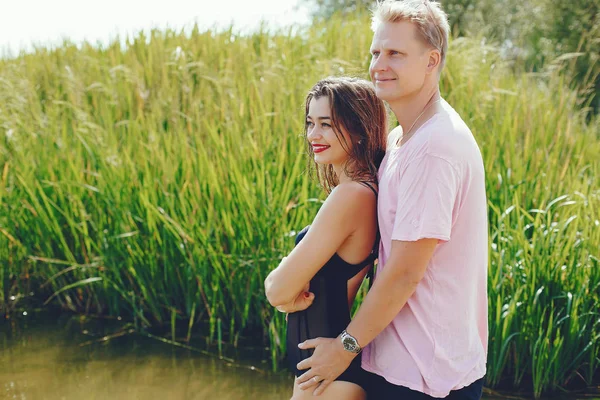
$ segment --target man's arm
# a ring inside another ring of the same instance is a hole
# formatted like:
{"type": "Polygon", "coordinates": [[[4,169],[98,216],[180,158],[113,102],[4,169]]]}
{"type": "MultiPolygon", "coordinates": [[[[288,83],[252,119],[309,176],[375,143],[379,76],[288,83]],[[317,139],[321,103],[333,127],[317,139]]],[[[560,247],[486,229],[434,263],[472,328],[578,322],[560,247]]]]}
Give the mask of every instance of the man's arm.
{"type": "MultiPolygon", "coordinates": [[[[404,306],[425,274],[426,269],[439,239],[422,239],[413,242],[405,241],[392,241],[391,253],[383,269],[378,274],[373,285],[353,319],[347,328],[347,332],[356,338],[360,346],[364,347],[369,343],[388,325],[404,306]]],[[[312,357],[302,361],[298,365],[299,369],[311,369],[297,379],[301,389],[306,389],[322,381],[313,394],[318,395],[348,367],[355,355],[343,349],[341,342],[339,338],[329,339],[320,338],[304,342],[301,348],[316,348],[312,357]]]]}
{"type": "Polygon", "coordinates": [[[414,242],[398,241],[392,241],[392,247],[390,256],[384,268],[378,275],[371,289],[368,293],[353,319],[347,328],[347,332],[356,338],[360,346],[364,347],[369,343],[391,323],[394,318],[401,310],[415,291],[424,274],[438,242],[438,239],[422,239],[414,242]]]}

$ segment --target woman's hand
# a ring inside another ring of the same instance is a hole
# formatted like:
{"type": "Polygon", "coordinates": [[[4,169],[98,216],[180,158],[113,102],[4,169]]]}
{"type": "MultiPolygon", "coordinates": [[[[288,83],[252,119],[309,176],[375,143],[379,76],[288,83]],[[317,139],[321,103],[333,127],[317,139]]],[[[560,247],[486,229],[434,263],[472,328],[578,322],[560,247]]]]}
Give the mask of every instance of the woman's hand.
{"type": "Polygon", "coordinates": [[[313,303],[314,299],[314,293],[309,292],[310,285],[311,284],[307,283],[303,290],[298,294],[294,300],[286,304],[281,305],[276,307],[277,310],[284,313],[291,313],[301,311],[307,309],[313,303]]]}

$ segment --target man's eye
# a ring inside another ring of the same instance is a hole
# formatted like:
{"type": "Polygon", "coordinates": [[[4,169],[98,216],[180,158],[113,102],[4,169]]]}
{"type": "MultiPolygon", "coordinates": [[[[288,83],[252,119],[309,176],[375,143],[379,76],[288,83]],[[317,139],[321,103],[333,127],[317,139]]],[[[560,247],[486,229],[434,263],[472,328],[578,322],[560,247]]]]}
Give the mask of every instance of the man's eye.
{"type": "Polygon", "coordinates": [[[396,55],[401,54],[397,51],[390,51],[390,55],[396,55]]]}
{"type": "Polygon", "coordinates": [[[375,58],[379,56],[379,52],[373,51],[375,52],[370,53],[373,55],[371,56],[375,58]]]}

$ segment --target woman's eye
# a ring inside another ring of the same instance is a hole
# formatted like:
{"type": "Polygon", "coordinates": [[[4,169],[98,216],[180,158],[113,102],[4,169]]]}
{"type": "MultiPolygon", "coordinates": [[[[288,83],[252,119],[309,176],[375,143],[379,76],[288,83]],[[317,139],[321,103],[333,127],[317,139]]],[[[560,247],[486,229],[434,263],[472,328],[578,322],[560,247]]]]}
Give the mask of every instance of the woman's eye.
{"type": "Polygon", "coordinates": [[[309,128],[313,126],[314,124],[310,121],[306,121],[305,126],[309,128]]]}
{"type": "Polygon", "coordinates": [[[330,128],[331,126],[330,124],[326,123],[322,123],[322,127],[324,128],[326,127],[330,128]]]}

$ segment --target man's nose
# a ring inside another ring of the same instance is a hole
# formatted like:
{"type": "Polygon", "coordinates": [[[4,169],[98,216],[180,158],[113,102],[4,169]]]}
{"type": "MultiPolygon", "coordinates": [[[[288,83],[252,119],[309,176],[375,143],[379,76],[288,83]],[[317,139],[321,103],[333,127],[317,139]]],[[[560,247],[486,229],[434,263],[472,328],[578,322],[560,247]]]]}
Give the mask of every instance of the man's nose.
{"type": "Polygon", "coordinates": [[[372,59],[371,64],[371,71],[383,71],[385,70],[387,66],[383,56],[378,56],[380,57],[374,58],[372,59]]]}

